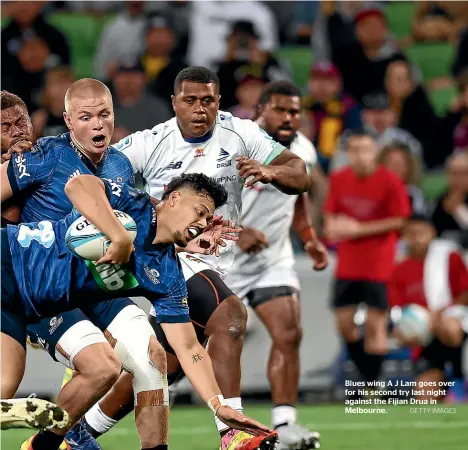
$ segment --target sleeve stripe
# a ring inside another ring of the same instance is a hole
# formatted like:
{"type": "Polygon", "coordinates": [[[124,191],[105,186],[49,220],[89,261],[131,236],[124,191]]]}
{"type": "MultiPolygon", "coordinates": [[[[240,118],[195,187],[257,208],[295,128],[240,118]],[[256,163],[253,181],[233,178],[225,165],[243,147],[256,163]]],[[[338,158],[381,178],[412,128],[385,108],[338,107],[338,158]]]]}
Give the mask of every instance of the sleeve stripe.
{"type": "Polygon", "coordinates": [[[16,174],[14,170],[13,159],[10,159],[9,164],[8,162],[7,173],[9,182],[13,193],[19,192],[20,191],[16,176],[16,174]]]}
{"type": "Polygon", "coordinates": [[[264,165],[267,165],[271,163],[280,153],[282,153],[285,148],[285,147],[279,144],[279,145],[274,148],[267,158],[264,163],[264,165]]]}

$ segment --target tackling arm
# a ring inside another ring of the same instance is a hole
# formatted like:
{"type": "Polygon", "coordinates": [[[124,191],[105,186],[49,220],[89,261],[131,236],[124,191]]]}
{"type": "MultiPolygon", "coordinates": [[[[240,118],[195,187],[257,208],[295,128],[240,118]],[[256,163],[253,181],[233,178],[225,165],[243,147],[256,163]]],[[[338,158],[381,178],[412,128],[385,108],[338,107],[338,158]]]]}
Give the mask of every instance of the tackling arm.
{"type": "Polygon", "coordinates": [[[291,195],[297,195],[309,191],[310,187],[310,176],[307,174],[305,164],[302,159],[298,157],[288,150],[283,150],[276,158],[271,161],[270,166],[272,170],[272,179],[271,183],[278,189],[284,193],[291,195]]]}

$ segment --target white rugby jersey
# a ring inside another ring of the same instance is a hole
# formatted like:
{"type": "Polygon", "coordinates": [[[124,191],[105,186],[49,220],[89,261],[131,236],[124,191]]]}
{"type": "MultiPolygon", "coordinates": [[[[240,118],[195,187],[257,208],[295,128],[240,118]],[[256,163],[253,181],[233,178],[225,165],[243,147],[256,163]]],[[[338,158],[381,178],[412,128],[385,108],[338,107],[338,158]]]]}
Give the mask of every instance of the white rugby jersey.
{"type": "MultiPolygon", "coordinates": [[[[245,181],[239,176],[235,159],[241,155],[258,161],[263,164],[268,164],[286,148],[276,142],[253,121],[239,119],[226,112],[218,112],[215,126],[211,133],[200,138],[183,139],[175,117],[164,123],[157,125],[152,129],[134,133],[123,139],[114,146],[128,157],[135,171],[141,174],[144,180],[145,190],[153,197],[161,199],[166,185],[175,177],[183,173],[201,173],[214,178],[225,187],[228,193],[228,203],[217,210],[215,214],[222,214],[225,219],[239,223],[242,199],[241,194],[245,181]]],[[[224,275],[232,264],[235,243],[228,241],[228,245],[222,251],[220,257],[196,255],[224,275]]]]}
{"type": "MultiPolygon", "coordinates": [[[[294,264],[293,250],[290,239],[290,229],[294,214],[294,206],[298,195],[286,195],[271,185],[257,183],[251,187],[244,189],[242,196],[243,206],[241,220],[242,226],[254,228],[260,230],[267,236],[270,246],[258,253],[252,255],[241,252],[238,246],[236,246],[234,264],[232,268],[233,272],[241,271],[247,273],[253,271],[257,272],[276,263],[294,264]]],[[[308,174],[316,163],[317,157],[313,144],[302,134],[298,133],[289,150],[297,155],[305,162],[308,174]]]]}

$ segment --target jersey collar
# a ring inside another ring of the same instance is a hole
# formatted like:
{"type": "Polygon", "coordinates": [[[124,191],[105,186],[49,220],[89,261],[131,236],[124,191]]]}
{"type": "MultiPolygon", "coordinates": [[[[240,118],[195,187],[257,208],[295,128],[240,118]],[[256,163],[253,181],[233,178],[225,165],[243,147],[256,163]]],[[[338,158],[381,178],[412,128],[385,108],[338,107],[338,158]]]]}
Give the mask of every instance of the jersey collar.
{"type": "Polygon", "coordinates": [[[68,140],[71,147],[80,159],[90,171],[94,174],[96,174],[98,169],[106,158],[108,149],[105,150],[103,157],[97,166],[82,152],[81,152],[73,141],[71,137],[70,133],[67,133],[68,140]]]}
{"type": "Polygon", "coordinates": [[[211,130],[209,132],[202,136],[197,138],[183,138],[185,142],[194,144],[203,143],[207,141],[212,137],[216,123],[215,124],[211,130]]]}

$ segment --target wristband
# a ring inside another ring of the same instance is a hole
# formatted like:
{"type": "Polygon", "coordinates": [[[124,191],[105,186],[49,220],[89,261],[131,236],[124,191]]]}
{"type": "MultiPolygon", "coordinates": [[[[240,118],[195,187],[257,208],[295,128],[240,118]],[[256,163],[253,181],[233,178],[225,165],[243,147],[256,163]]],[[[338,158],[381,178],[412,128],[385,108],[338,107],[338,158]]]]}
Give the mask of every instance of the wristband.
{"type": "Polygon", "coordinates": [[[223,395],[213,395],[215,396],[211,397],[207,404],[214,414],[215,416],[220,407],[228,405],[227,404],[223,395]]]}
{"type": "Polygon", "coordinates": [[[300,237],[303,242],[304,243],[305,243],[316,240],[317,238],[317,236],[314,228],[310,226],[311,227],[304,228],[300,233],[300,237]]]}

